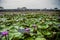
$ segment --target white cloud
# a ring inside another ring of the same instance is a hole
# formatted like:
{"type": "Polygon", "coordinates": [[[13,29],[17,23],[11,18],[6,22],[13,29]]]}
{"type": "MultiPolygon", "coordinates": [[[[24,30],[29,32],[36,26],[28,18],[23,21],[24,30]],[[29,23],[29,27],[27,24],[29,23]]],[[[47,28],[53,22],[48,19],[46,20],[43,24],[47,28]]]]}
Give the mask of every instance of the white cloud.
{"type": "Polygon", "coordinates": [[[54,0],[2,0],[4,1],[0,4],[5,8],[15,8],[20,7],[24,7],[24,6],[28,8],[53,8],[57,6],[55,5],[54,4],[54,0]],[[52,3],[53,3],[53,4],[52,5],[52,3]]]}

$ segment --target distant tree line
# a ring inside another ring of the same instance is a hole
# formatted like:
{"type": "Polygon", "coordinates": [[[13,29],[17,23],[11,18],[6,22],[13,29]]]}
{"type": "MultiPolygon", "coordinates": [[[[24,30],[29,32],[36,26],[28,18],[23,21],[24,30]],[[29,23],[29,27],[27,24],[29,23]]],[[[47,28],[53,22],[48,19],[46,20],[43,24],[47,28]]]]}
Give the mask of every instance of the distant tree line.
{"type": "Polygon", "coordinates": [[[4,9],[4,7],[0,7],[0,10],[4,9]]]}
{"type": "MultiPolygon", "coordinates": [[[[21,7],[23,8],[18,7],[17,9],[20,10],[24,10],[28,8],[26,7],[21,7]]],[[[4,7],[0,7],[0,10],[4,9],[4,7]]],[[[58,7],[54,8],[56,10],[59,8],[56,8],[58,7]]],[[[43,9],[46,10],[48,8],[43,9]]]]}

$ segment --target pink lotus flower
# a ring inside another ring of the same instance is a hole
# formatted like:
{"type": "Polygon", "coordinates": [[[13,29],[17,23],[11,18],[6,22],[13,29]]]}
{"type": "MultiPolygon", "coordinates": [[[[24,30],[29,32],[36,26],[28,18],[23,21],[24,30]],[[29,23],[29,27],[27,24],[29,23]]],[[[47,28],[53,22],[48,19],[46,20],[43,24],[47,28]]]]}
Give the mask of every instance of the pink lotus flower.
{"type": "Polygon", "coordinates": [[[30,29],[28,28],[24,29],[27,31],[30,31],[30,29]]]}
{"type": "Polygon", "coordinates": [[[8,35],[8,33],[9,32],[5,31],[3,32],[2,33],[3,37],[4,36],[8,35]]]}
{"type": "Polygon", "coordinates": [[[25,29],[26,32],[30,32],[30,29],[28,28],[25,29]]]}

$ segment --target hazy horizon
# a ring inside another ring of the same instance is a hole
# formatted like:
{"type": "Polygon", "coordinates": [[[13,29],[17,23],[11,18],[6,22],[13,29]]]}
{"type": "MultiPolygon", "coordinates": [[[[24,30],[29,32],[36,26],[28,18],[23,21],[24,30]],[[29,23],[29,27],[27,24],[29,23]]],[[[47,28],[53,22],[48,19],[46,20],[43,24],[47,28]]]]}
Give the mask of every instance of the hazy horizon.
{"type": "Polygon", "coordinates": [[[60,0],[0,0],[0,6],[4,7],[6,9],[15,9],[19,7],[21,8],[22,7],[26,7],[32,9],[30,8],[34,9],[38,9],[49,8],[56,8],[54,7],[60,8],[60,0]]]}

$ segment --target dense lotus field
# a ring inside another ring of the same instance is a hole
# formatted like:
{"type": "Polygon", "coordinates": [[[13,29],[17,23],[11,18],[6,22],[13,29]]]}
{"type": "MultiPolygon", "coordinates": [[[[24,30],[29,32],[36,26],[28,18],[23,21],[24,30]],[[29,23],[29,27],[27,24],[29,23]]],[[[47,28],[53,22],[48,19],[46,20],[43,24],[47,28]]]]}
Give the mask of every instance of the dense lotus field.
{"type": "Polygon", "coordinates": [[[59,22],[57,17],[59,16],[54,15],[56,16],[52,15],[54,16],[49,15],[51,16],[47,15],[39,14],[3,14],[5,15],[0,15],[0,40],[60,40],[59,35],[60,37],[60,22],[59,22]]]}

